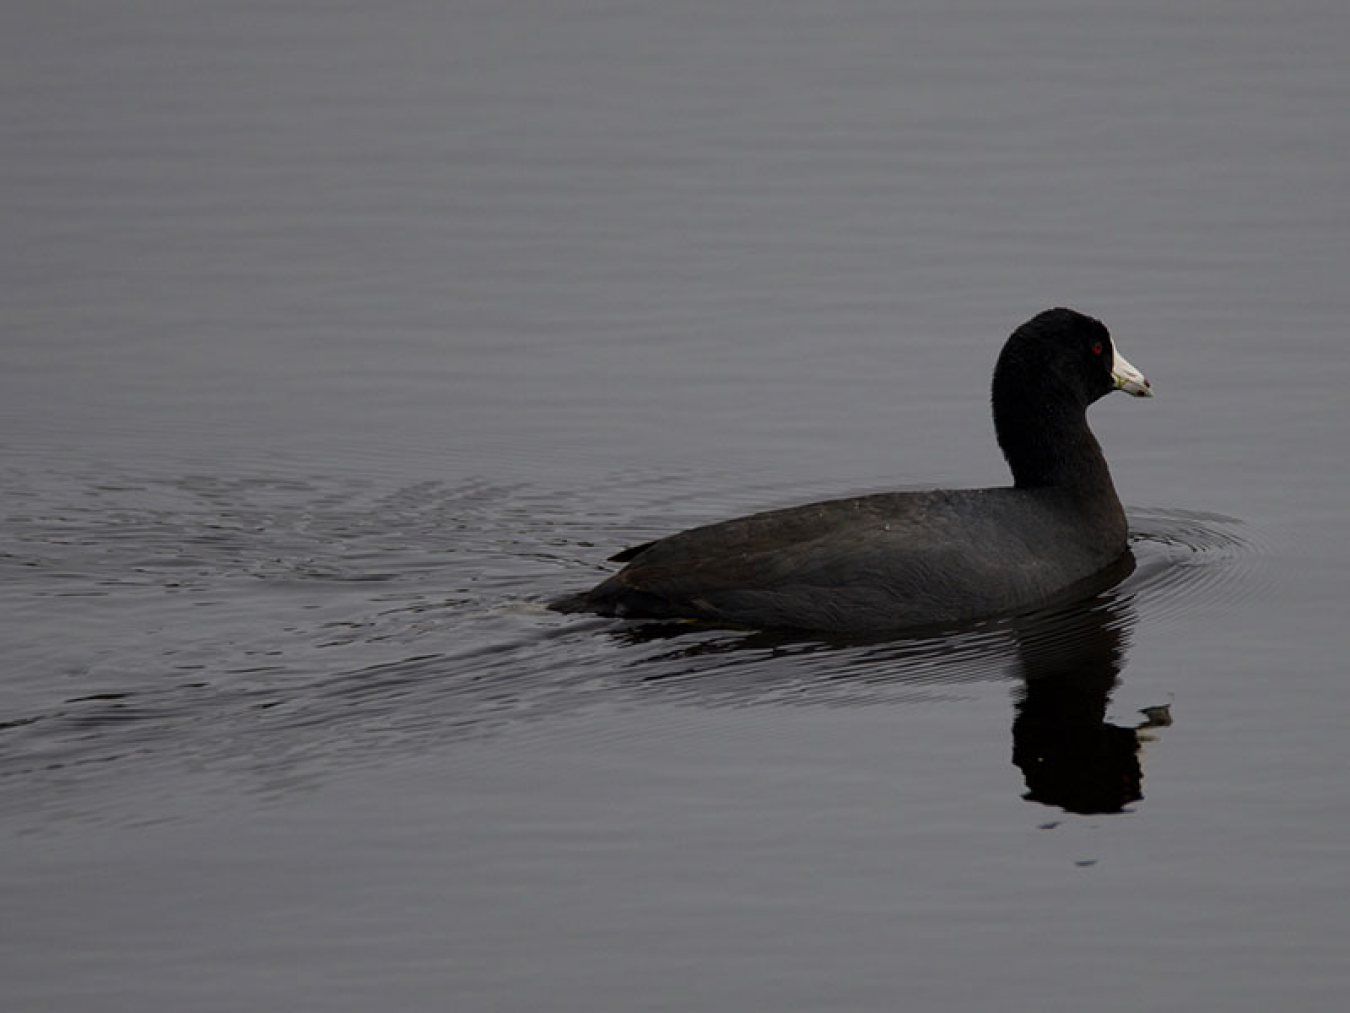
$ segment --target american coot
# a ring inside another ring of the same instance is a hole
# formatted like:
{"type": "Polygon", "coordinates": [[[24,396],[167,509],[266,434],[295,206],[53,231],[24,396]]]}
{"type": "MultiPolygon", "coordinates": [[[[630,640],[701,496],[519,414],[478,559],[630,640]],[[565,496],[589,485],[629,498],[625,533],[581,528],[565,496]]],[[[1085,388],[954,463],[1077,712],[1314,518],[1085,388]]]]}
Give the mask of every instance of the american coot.
{"type": "Polygon", "coordinates": [[[1103,323],[1068,308],[1045,310],[1017,329],[1002,348],[993,376],[992,399],[996,436],[1013,474],[1012,487],[873,494],[771,511],[691,529],[628,549],[611,558],[628,565],[591,590],[553,603],[555,610],[631,618],[682,618],[734,626],[870,633],[955,624],[1018,610],[1057,598],[1119,561],[1127,549],[1126,519],[1100,447],[1085,421],[1087,406],[1113,390],[1151,397],[1150,383],[1117,352],[1103,323]]]}

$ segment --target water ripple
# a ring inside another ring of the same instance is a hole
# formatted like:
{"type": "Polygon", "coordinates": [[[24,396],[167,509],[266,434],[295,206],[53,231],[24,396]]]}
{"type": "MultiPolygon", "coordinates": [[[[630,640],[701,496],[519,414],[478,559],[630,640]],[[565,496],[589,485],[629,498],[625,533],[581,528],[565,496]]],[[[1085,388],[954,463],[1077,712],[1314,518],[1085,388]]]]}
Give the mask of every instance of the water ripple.
{"type": "Polygon", "coordinates": [[[1134,509],[1129,512],[1131,524],[1131,547],[1137,561],[1136,571],[1121,585],[1121,592],[1136,597],[1151,619],[1174,620],[1206,611],[1221,610],[1268,590],[1268,577],[1260,564],[1267,550],[1261,537],[1238,519],[1213,513],[1159,509],[1134,509]]]}
{"type": "MultiPolygon", "coordinates": [[[[665,703],[696,707],[927,705],[1005,689],[1035,656],[1063,654],[1082,636],[1082,613],[1052,610],[936,635],[864,642],[558,616],[542,603],[595,577],[610,549],[703,520],[827,492],[736,476],[625,474],[587,490],[564,492],[517,483],[427,481],[388,489],[372,481],[311,476],[157,479],[102,476],[86,481],[29,472],[13,496],[0,543],[0,602],[16,620],[10,632],[11,670],[0,715],[0,786],[34,801],[46,781],[96,777],[135,764],[224,765],[275,785],[366,755],[488,734],[505,723],[544,722],[591,708],[665,703]]],[[[1259,589],[1259,546],[1240,522],[1216,515],[1164,510],[1131,511],[1136,571],[1086,605],[1124,644],[1141,618],[1172,620],[1229,604],[1259,589]]]]}

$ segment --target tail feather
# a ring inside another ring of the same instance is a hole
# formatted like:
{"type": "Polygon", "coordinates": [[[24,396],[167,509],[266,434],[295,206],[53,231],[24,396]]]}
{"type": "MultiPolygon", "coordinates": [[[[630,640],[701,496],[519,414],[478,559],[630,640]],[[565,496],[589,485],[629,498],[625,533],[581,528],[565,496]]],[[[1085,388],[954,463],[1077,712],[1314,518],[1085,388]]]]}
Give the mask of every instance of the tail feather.
{"type": "Polygon", "coordinates": [[[589,592],[581,592],[564,596],[549,603],[547,607],[553,611],[566,614],[594,612],[596,609],[589,592]]]}
{"type": "Polygon", "coordinates": [[[587,613],[616,618],[657,618],[662,619],[695,618],[701,610],[688,603],[674,602],[662,596],[630,588],[617,587],[607,582],[589,591],[566,596],[549,604],[549,609],[562,613],[587,613]]]}

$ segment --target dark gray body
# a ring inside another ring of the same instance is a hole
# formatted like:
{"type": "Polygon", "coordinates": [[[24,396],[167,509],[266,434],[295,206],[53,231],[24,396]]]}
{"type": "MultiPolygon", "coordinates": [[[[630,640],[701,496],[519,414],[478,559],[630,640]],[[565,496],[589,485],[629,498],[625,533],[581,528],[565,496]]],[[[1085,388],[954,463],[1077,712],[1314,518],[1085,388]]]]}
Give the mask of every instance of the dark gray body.
{"type": "Polygon", "coordinates": [[[875,494],[767,512],[691,529],[615,556],[629,565],[593,589],[556,606],[620,617],[680,617],[758,627],[783,627],[844,632],[873,632],[962,622],[1040,604],[1113,564],[1126,550],[1126,523],[1113,492],[1108,501],[1057,489],[1009,488],[875,494]]]}

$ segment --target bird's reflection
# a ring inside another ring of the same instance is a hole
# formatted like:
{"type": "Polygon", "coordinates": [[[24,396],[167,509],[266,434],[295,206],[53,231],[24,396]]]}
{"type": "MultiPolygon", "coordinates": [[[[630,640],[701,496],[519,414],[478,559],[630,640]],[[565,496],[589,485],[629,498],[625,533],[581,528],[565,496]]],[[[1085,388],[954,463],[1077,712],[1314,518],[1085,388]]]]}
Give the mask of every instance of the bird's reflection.
{"type": "Polygon", "coordinates": [[[861,703],[899,688],[981,682],[1010,669],[1020,680],[1012,727],[1013,761],[1024,775],[1027,800],[1081,814],[1118,813],[1142,798],[1141,746],[1150,729],[1171,723],[1166,707],[1150,708],[1137,726],[1117,725],[1105,719],[1111,694],[1120,677],[1136,617],[1131,597],[1118,586],[1135,568],[1128,553],[1119,565],[1079,590],[1079,600],[1016,618],[946,634],[862,643],[765,632],[721,635],[698,626],[664,623],[624,625],[612,633],[632,646],[672,648],[645,655],[638,666],[643,679],[709,705],[780,701],[861,703]]]}
{"type": "Polygon", "coordinates": [[[1117,813],[1143,797],[1140,749],[1144,729],[1170,723],[1165,708],[1153,708],[1138,726],[1121,726],[1105,720],[1109,700],[1124,665],[1128,631],[1133,625],[1133,610],[1128,600],[1105,595],[1076,607],[1015,623],[1018,656],[1023,683],[1013,722],[1013,761],[1023,773],[1027,790],[1024,798],[1079,814],[1117,813]]]}

